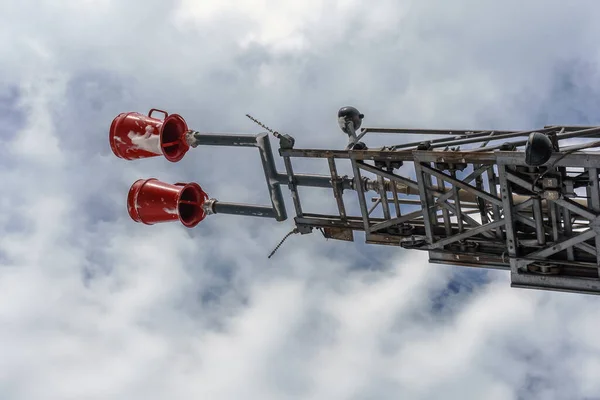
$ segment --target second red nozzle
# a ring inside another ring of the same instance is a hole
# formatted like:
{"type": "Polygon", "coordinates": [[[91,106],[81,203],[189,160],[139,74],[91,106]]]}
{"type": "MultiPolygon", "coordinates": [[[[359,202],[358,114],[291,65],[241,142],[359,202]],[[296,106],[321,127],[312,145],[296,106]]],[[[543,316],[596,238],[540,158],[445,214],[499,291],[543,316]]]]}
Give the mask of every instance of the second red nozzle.
{"type": "Polygon", "coordinates": [[[150,225],[163,222],[170,222],[179,220],[184,226],[190,228],[195,226],[204,219],[206,215],[203,208],[204,203],[208,200],[208,196],[197,183],[183,183],[169,184],[158,180],[154,178],[137,180],[131,187],[128,194],[127,205],[129,215],[135,221],[150,225]]]}

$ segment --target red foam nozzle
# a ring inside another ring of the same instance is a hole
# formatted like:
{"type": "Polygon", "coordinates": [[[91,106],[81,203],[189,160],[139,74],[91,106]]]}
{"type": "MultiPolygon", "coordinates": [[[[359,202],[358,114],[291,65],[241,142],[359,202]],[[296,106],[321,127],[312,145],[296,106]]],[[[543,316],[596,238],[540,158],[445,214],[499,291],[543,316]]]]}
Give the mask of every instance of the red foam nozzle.
{"type": "Polygon", "coordinates": [[[117,157],[129,160],[153,157],[162,155],[171,162],[179,162],[190,148],[184,136],[189,129],[184,119],[178,114],[169,114],[163,110],[151,109],[147,116],[136,112],[122,113],[115,118],[110,126],[109,135],[110,146],[113,152],[117,157]],[[152,118],[152,112],[164,113],[164,119],[152,118]]]}
{"type": "Polygon", "coordinates": [[[128,194],[127,205],[129,215],[135,221],[150,225],[157,223],[174,221],[179,220],[185,227],[192,228],[204,219],[206,215],[202,207],[208,196],[197,183],[182,183],[170,184],[159,181],[154,178],[137,180],[131,187],[128,194]]]}

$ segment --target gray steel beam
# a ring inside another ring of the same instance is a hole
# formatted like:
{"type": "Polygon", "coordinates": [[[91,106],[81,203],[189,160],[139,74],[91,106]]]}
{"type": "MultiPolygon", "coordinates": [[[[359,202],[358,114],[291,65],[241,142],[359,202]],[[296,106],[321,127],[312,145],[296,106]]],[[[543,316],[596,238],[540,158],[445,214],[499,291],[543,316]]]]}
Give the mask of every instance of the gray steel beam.
{"type": "Polygon", "coordinates": [[[276,180],[277,172],[269,139],[268,134],[264,133],[256,136],[256,146],[259,150],[259,154],[262,162],[270,198],[277,221],[283,221],[287,219],[287,215],[282,193],[279,182],[276,180]]]}
{"type": "Polygon", "coordinates": [[[417,178],[418,185],[421,201],[422,210],[422,214],[424,222],[424,227],[428,243],[431,244],[434,242],[433,233],[433,228],[431,218],[429,199],[429,196],[425,195],[427,190],[426,185],[425,175],[423,170],[423,166],[419,161],[415,161],[414,165],[417,178]]]}
{"type": "Polygon", "coordinates": [[[418,210],[404,215],[396,218],[390,219],[386,221],[374,224],[375,225],[371,226],[370,232],[374,232],[382,230],[395,225],[399,225],[406,222],[418,217],[421,217],[423,214],[422,210],[418,210]]]}
{"type": "MultiPolygon", "coordinates": [[[[393,199],[395,210],[396,217],[400,217],[402,214],[398,197],[398,192],[396,184],[392,181],[391,187],[392,191],[393,199]]],[[[386,198],[387,199],[383,200],[389,203],[389,201],[386,196],[386,198]]],[[[392,171],[388,171],[389,174],[392,171]]]]}
{"type": "MultiPolygon", "coordinates": [[[[387,192],[384,183],[384,178],[380,175],[378,175],[378,191],[381,199],[386,199],[387,197],[387,192]]],[[[385,219],[389,219],[391,218],[389,205],[386,201],[381,201],[382,208],[383,210],[383,214],[385,219]]]]}
{"type": "MultiPolygon", "coordinates": [[[[496,176],[494,171],[494,167],[492,164],[486,171],[487,180],[489,188],[489,191],[492,196],[499,197],[496,184],[496,176]]],[[[500,206],[496,204],[492,204],[492,211],[493,219],[496,220],[500,219],[500,206]]],[[[500,227],[496,231],[496,235],[498,239],[502,239],[502,231],[500,227]]],[[[456,179],[455,175],[452,177],[456,179]]]]}
{"type": "MultiPolygon", "coordinates": [[[[478,143],[483,142],[487,140],[500,140],[518,137],[523,136],[527,136],[531,133],[535,132],[539,132],[546,133],[555,130],[555,128],[545,128],[547,129],[528,131],[523,131],[501,134],[492,135],[494,136],[489,135],[481,137],[462,139],[440,144],[436,144],[432,145],[432,148],[436,148],[448,146],[454,146],[466,144],[478,143]]],[[[526,140],[522,143],[525,144],[526,140]]]]}
{"type": "MultiPolygon", "coordinates": [[[[598,168],[588,168],[588,175],[590,184],[587,188],[588,200],[588,207],[592,209],[596,214],[600,213],[600,189],[598,175],[598,168]]],[[[600,277],[600,232],[596,230],[595,241],[596,252],[598,272],[600,277]]]]}
{"type": "MultiPolygon", "coordinates": [[[[459,230],[465,228],[460,228],[463,226],[462,221],[466,222],[470,226],[475,228],[482,225],[468,215],[467,212],[446,202],[436,203],[436,204],[444,209],[448,210],[454,214],[457,218],[457,225],[459,228],[459,230]],[[462,223],[458,223],[459,220],[462,223]]],[[[474,213],[479,213],[478,209],[471,212],[474,213]]]]}
{"type": "Polygon", "coordinates": [[[564,199],[551,200],[555,203],[563,207],[573,213],[578,215],[591,221],[595,219],[597,215],[579,204],[567,198],[562,198],[564,199]]]}
{"type": "MultiPolygon", "coordinates": [[[[571,213],[568,209],[561,207],[557,204],[562,215],[564,234],[568,237],[572,235],[571,213]]],[[[565,187],[566,193],[574,193],[574,186],[573,181],[569,179],[565,183],[565,187]]],[[[570,262],[574,260],[574,251],[572,247],[567,250],[567,258],[570,262]]]]}
{"type": "Polygon", "coordinates": [[[596,279],[582,278],[576,278],[558,275],[557,276],[547,275],[538,275],[511,272],[511,287],[544,290],[548,290],[569,292],[591,294],[600,294],[600,280],[596,279]]]}
{"type": "MultiPolygon", "coordinates": [[[[464,217],[467,222],[470,217],[465,214],[463,218],[462,203],[460,199],[458,187],[452,185],[452,194],[453,196],[455,209],[453,213],[457,218],[457,222],[458,232],[460,233],[464,232],[463,219],[464,217]]],[[[454,180],[457,178],[456,171],[452,170],[451,172],[451,176],[454,180]]],[[[465,251],[465,246],[461,243],[461,251],[465,251]]],[[[438,204],[449,206],[446,201],[438,204]]],[[[473,171],[474,174],[477,171],[473,171]]],[[[476,203],[473,204],[477,205],[476,203]]]]}
{"type": "MultiPolygon", "coordinates": [[[[331,177],[326,175],[310,174],[294,174],[294,178],[297,186],[328,188],[332,188],[331,177]]],[[[352,178],[346,177],[340,177],[341,181],[341,185],[343,189],[353,189],[353,182],[352,178]]],[[[280,184],[288,184],[289,180],[288,176],[285,174],[278,174],[276,178],[280,184]]],[[[287,158],[287,156],[283,159],[287,158]]]]}
{"type": "Polygon", "coordinates": [[[498,172],[500,184],[500,193],[502,200],[502,206],[504,218],[506,220],[505,229],[507,250],[510,261],[511,269],[512,273],[517,273],[519,268],[515,259],[517,255],[518,243],[517,235],[515,234],[513,204],[513,198],[511,189],[511,185],[507,177],[507,169],[506,165],[498,164],[498,172]]]}
{"type": "Polygon", "coordinates": [[[293,167],[291,161],[290,157],[284,157],[284,165],[286,169],[287,184],[291,194],[293,202],[297,217],[301,217],[303,213],[300,199],[295,176],[294,175],[293,167]]]}
{"type": "Polygon", "coordinates": [[[423,171],[437,178],[445,179],[450,183],[463,189],[471,192],[477,196],[482,198],[493,204],[502,205],[502,200],[485,192],[480,190],[473,186],[453,178],[450,176],[432,168],[424,165],[422,167],[423,171]]]}
{"type": "Polygon", "coordinates": [[[436,249],[455,242],[469,238],[478,234],[492,230],[505,224],[505,219],[495,221],[467,230],[462,233],[445,238],[437,241],[428,246],[428,249],[436,249]]]}
{"type": "MultiPolygon", "coordinates": [[[[450,218],[450,214],[447,208],[442,208],[442,216],[446,233],[447,237],[448,236],[452,235],[452,231],[450,218]]],[[[438,190],[441,192],[445,192],[445,185],[443,180],[439,179],[438,178],[437,184],[438,182],[438,190]]]]}
{"type": "Polygon", "coordinates": [[[343,199],[343,183],[342,179],[338,177],[337,169],[334,158],[328,158],[328,163],[330,171],[333,193],[337,204],[338,210],[343,221],[346,217],[346,213],[345,206],[343,199]]]}
{"type": "Polygon", "coordinates": [[[545,238],[544,225],[541,203],[541,199],[535,198],[533,204],[533,213],[535,225],[536,235],[538,244],[543,245],[546,243],[545,238]]]}
{"type": "Polygon", "coordinates": [[[540,260],[548,258],[550,256],[591,238],[594,237],[595,233],[592,229],[588,229],[588,230],[571,237],[558,242],[552,244],[540,250],[527,254],[528,260],[521,260],[517,263],[521,269],[532,263],[537,259],[540,260]]]}
{"type": "MultiPolygon", "coordinates": [[[[409,128],[388,128],[367,127],[360,129],[369,133],[405,134],[430,135],[441,135],[468,136],[470,137],[478,135],[487,135],[491,130],[464,130],[442,129],[431,129],[409,128]]],[[[494,131],[499,134],[513,133],[517,133],[520,131],[502,130],[500,131],[494,131]]]]}
{"type": "Polygon", "coordinates": [[[354,183],[358,198],[360,208],[363,219],[365,233],[370,233],[370,226],[368,208],[367,210],[365,195],[360,170],[357,163],[356,159],[351,159],[351,162],[354,174],[354,183]]]}

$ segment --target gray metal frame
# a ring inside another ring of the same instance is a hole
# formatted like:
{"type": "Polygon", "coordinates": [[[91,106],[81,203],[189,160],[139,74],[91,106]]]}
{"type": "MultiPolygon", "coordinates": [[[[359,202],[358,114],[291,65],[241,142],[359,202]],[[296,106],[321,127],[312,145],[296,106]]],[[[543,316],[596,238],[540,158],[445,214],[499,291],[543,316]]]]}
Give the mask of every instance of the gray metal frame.
{"type": "MultiPolygon", "coordinates": [[[[372,133],[390,135],[442,135],[432,140],[409,142],[376,149],[360,150],[296,149],[282,141],[279,151],[286,173],[277,173],[267,134],[253,135],[222,135],[195,133],[193,145],[251,146],[259,149],[272,202],[271,207],[215,202],[213,212],[267,216],[282,221],[286,218],[280,184],[288,184],[296,214],[294,219],[298,232],[306,234],[317,228],[328,238],[353,241],[355,231],[364,232],[367,243],[392,245],[429,252],[429,262],[510,270],[512,286],[516,287],[600,294],[600,184],[599,179],[600,153],[557,151],[541,168],[526,165],[523,148],[531,131],[433,130],[382,128],[363,128],[359,137],[372,133]],[[303,209],[298,189],[302,186],[330,188],[337,205],[338,215],[310,213],[303,209]],[[296,174],[293,168],[293,158],[322,158],[328,175],[296,174]],[[344,202],[343,193],[347,189],[357,193],[358,209],[354,210],[344,202]],[[350,163],[353,176],[339,176],[339,162],[350,163]],[[404,171],[414,171],[415,179],[397,173],[401,164],[404,171]],[[368,192],[374,192],[377,197],[367,200],[368,192]],[[376,209],[382,216],[372,216],[376,209]]],[[[538,131],[549,135],[558,149],[568,139],[584,140],[600,135],[600,127],[548,126],[538,131]]],[[[590,143],[590,147],[598,147],[600,143],[590,143]]]]}

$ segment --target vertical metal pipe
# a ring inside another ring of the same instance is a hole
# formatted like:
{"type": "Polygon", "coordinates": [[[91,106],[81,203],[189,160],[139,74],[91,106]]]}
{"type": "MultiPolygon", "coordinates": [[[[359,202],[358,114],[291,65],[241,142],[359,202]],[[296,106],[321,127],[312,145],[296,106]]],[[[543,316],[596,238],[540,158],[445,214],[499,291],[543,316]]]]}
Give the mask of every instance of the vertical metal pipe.
{"type": "MultiPolygon", "coordinates": [[[[454,200],[454,204],[456,212],[457,223],[459,234],[464,232],[463,222],[463,218],[461,206],[461,202],[459,193],[459,189],[456,185],[452,185],[453,196],[454,200]]],[[[461,251],[465,251],[466,249],[463,241],[461,241],[460,244],[461,251]]],[[[456,179],[456,171],[451,171],[451,175],[453,179],[456,179]]]]}
{"type": "MultiPolygon", "coordinates": [[[[434,198],[433,191],[435,190],[433,186],[433,175],[424,172],[420,163],[415,162],[415,170],[418,163],[419,167],[422,173],[423,183],[425,188],[425,192],[421,192],[421,196],[427,196],[427,204],[429,205],[427,210],[429,215],[429,220],[432,227],[437,226],[438,224],[436,205],[434,198]]],[[[428,163],[430,167],[431,167],[431,163],[428,163]]]]}
{"type": "Polygon", "coordinates": [[[543,214],[542,212],[541,199],[537,198],[533,200],[533,213],[535,225],[536,233],[537,240],[538,244],[543,245],[545,244],[545,238],[543,214]]]}
{"type": "MultiPolygon", "coordinates": [[[[489,219],[486,210],[486,204],[484,199],[480,197],[477,197],[477,202],[479,206],[480,214],[483,225],[489,223],[489,219]]],[[[480,173],[475,178],[475,186],[479,191],[485,191],[483,185],[483,179],[480,173]]],[[[482,167],[482,165],[478,164],[473,164],[474,171],[482,167]]]]}
{"type": "Polygon", "coordinates": [[[365,233],[370,233],[370,223],[368,209],[367,210],[365,195],[361,175],[357,162],[355,158],[351,156],[351,162],[354,174],[355,184],[355,188],[357,192],[360,207],[364,225],[365,233]]]}
{"type": "Polygon", "coordinates": [[[277,221],[283,221],[287,219],[287,215],[280,185],[277,179],[277,173],[272,151],[268,135],[265,132],[256,136],[256,146],[258,147],[260,156],[264,171],[271,200],[277,221]]]}
{"type": "Polygon", "coordinates": [[[504,218],[506,222],[505,227],[506,232],[507,250],[510,260],[511,274],[519,274],[519,269],[516,258],[517,256],[518,242],[515,234],[514,223],[513,197],[509,181],[508,181],[506,172],[507,166],[503,164],[498,164],[498,171],[499,175],[501,196],[503,203],[503,210],[504,218]]]}
{"type": "Polygon", "coordinates": [[[556,204],[548,202],[546,202],[548,210],[549,209],[552,228],[552,232],[553,242],[557,242],[559,240],[558,223],[558,214],[556,204]]]}
{"type": "Polygon", "coordinates": [[[339,213],[342,221],[346,221],[346,212],[344,203],[343,198],[342,185],[338,176],[334,157],[328,157],[328,163],[330,171],[331,177],[331,182],[334,196],[336,200],[338,208],[339,213]]]}
{"type": "Polygon", "coordinates": [[[303,213],[299,196],[299,194],[293,169],[290,157],[284,155],[284,164],[286,169],[288,181],[288,187],[291,193],[293,202],[295,209],[297,217],[302,217],[303,213]]]}
{"type": "MultiPolygon", "coordinates": [[[[448,209],[444,207],[442,207],[442,215],[445,228],[445,231],[447,236],[451,236],[452,235],[452,231],[450,217],[448,209]]],[[[443,193],[446,192],[444,180],[437,178],[437,182],[439,191],[443,193]]]]}
{"type": "MultiPolygon", "coordinates": [[[[486,174],[488,179],[489,191],[492,196],[498,197],[498,193],[496,185],[496,176],[494,170],[494,164],[487,170],[486,174]]],[[[492,211],[494,220],[500,220],[500,208],[497,204],[492,204],[492,211]]],[[[500,239],[502,239],[502,228],[497,228],[496,232],[496,236],[500,239]]]]}
{"type": "MultiPolygon", "coordinates": [[[[287,219],[287,215],[282,193],[279,182],[279,175],[277,171],[268,134],[264,133],[257,135],[237,134],[233,135],[227,134],[202,133],[194,131],[189,131],[186,135],[186,139],[190,146],[194,147],[201,146],[255,147],[258,148],[266,180],[272,206],[272,213],[269,214],[278,221],[283,221],[287,219]]],[[[254,214],[243,214],[246,210],[251,213],[257,210],[258,216],[264,216],[267,214],[262,206],[245,205],[234,203],[220,203],[219,201],[220,206],[214,205],[222,211],[214,211],[221,213],[237,213],[241,209],[243,215],[256,215],[254,214]],[[227,205],[235,205],[231,208],[227,205]]]]}
{"type": "MultiPolygon", "coordinates": [[[[598,168],[589,168],[588,172],[590,183],[588,187],[587,193],[588,197],[588,205],[595,213],[600,212],[600,187],[598,177],[598,168]]],[[[595,240],[598,273],[600,277],[600,232],[596,231],[595,240]]]]}
{"type": "MultiPolygon", "coordinates": [[[[391,187],[392,195],[393,193],[393,198],[396,214],[396,218],[401,217],[401,211],[400,204],[398,200],[398,192],[396,184],[397,183],[393,181],[389,181],[391,187]]],[[[390,168],[387,173],[393,173],[393,170],[390,168]]]]}
{"type": "MultiPolygon", "coordinates": [[[[461,206],[462,208],[461,203],[459,192],[459,188],[454,185],[453,184],[452,188],[455,207],[456,210],[457,224],[459,232],[460,233],[464,232],[463,222],[462,211],[461,206]]],[[[451,171],[451,175],[453,179],[456,179],[456,171],[451,171]]]]}
{"type": "Polygon", "coordinates": [[[431,218],[430,205],[430,196],[428,196],[425,180],[424,173],[422,169],[420,161],[414,160],[414,166],[417,178],[418,186],[420,194],[422,208],[422,212],[424,223],[424,227],[428,243],[433,244],[434,243],[433,234],[433,230],[431,218]]]}
{"type": "MultiPolygon", "coordinates": [[[[387,191],[385,187],[385,184],[383,176],[379,175],[377,177],[379,186],[378,189],[380,195],[380,199],[387,199],[387,191]]],[[[382,204],[383,214],[385,219],[388,220],[391,218],[389,205],[387,201],[382,201],[381,204],[382,204]]]]}
{"type": "MultiPolygon", "coordinates": [[[[566,237],[571,237],[573,233],[571,221],[571,214],[570,210],[562,206],[561,208],[563,214],[564,232],[566,237]]],[[[567,193],[573,193],[574,189],[573,180],[568,180],[565,184],[567,193]]],[[[567,249],[567,258],[570,262],[574,260],[574,251],[572,246],[567,249]]]]}

